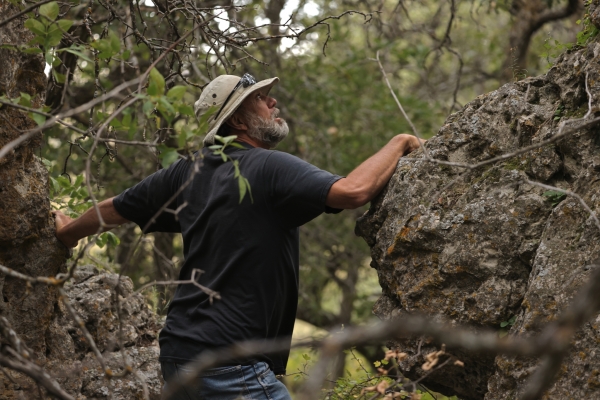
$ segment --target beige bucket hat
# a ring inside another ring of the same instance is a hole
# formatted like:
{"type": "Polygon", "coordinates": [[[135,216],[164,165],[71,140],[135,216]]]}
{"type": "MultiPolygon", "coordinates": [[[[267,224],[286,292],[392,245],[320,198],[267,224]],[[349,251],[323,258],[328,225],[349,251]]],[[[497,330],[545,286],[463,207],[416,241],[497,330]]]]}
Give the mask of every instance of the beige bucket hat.
{"type": "Polygon", "coordinates": [[[266,88],[267,94],[275,84],[279,81],[278,77],[271,78],[257,82],[250,74],[246,74],[242,77],[231,75],[222,75],[216,78],[207,85],[194,105],[195,116],[198,120],[213,107],[220,107],[210,118],[208,122],[208,132],[203,141],[205,146],[214,144],[214,138],[221,125],[230,118],[245,99],[252,93],[260,89],[266,88]]]}

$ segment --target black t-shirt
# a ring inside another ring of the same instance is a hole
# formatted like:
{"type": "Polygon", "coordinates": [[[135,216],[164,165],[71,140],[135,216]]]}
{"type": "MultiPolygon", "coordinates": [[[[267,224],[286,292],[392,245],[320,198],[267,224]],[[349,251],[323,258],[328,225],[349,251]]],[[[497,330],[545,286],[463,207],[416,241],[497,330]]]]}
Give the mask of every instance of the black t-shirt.
{"type": "MultiPolygon", "coordinates": [[[[179,280],[189,280],[193,269],[204,270],[197,282],[221,294],[221,299],[210,303],[208,295],[192,284],[179,285],[169,308],[165,326],[160,335],[160,360],[181,363],[189,362],[206,349],[212,350],[246,340],[266,340],[290,337],[294,326],[298,296],[299,241],[298,227],[324,212],[339,212],[324,205],[330,186],[340,178],[287,153],[257,148],[244,144],[244,149],[230,148],[226,153],[239,162],[241,173],[250,183],[253,203],[248,193],[240,204],[240,193],[232,162],[225,162],[206,148],[202,150],[203,159],[197,162],[200,170],[169,206],[169,210],[179,210],[177,217],[171,212],[164,212],[150,224],[152,216],[177,192],[195,167],[193,161],[181,160],[153,174],[115,198],[114,205],[119,214],[137,224],[146,231],[182,232],[185,260],[180,273],[179,280]]],[[[278,355],[259,356],[254,359],[267,361],[276,374],[284,373],[290,350],[278,355]]]]}

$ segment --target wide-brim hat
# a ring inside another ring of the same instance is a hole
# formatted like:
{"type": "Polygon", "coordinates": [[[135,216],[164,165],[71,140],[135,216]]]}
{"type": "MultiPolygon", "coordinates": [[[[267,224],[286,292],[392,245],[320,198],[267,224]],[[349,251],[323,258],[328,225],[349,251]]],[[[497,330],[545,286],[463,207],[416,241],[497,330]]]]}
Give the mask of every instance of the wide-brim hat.
{"type": "Polygon", "coordinates": [[[247,97],[252,93],[258,90],[266,88],[266,94],[279,81],[278,77],[263,80],[245,87],[241,85],[233,92],[234,88],[240,83],[241,77],[232,75],[221,75],[213,80],[205,87],[200,96],[194,105],[195,114],[198,120],[212,108],[219,110],[225,101],[227,102],[220,111],[215,111],[215,114],[209,117],[208,126],[208,132],[204,139],[204,145],[210,145],[214,144],[214,138],[222,124],[229,119],[247,97]],[[213,116],[218,112],[217,117],[213,116]]]}

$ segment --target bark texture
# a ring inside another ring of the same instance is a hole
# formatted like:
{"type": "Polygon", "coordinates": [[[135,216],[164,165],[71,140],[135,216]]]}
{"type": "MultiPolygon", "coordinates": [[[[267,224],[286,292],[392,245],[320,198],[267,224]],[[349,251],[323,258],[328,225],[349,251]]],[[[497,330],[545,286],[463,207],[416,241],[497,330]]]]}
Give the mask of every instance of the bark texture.
{"type": "MultiPolygon", "coordinates": [[[[31,276],[54,276],[64,268],[66,249],[58,243],[54,236],[54,221],[51,216],[48,192],[48,172],[34,152],[40,147],[41,133],[16,148],[0,161],[0,259],[0,264],[31,276]]],[[[1,275],[0,280],[0,314],[4,315],[15,330],[43,361],[47,350],[45,336],[51,321],[57,292],[49,286],[28,287],[23,281],[1,275]]],[[[43,57],[39,55],[30,55],[6,49],[0,49],[0,94],[11,98],[18,97],[21,91],[32,96],[32,107],[39,107],[43,104],[46,87],[43,57]]],[[[3,106],[0,110],[0,148],[21,135],[22,131],[35,127],[35,123],[23,112],[3,106]]],[[[23,19],[16,19],[0,29],[0,42],[19,45],[27,43],[34,36],[23,25],[23,19]]],[[[9,17],[20,10],[6,1],[0,1],[0,15],[9,17]]]]}
{"type": "MultiPolygon", "coordinates": [[[[76,280],[66,287],[69,299],[91,333],[109,368],[117,374],[123,370],[125,357],[137,372],[137,377],[131,374],[108,380],[77,325],[58,301],[56,288],[40,284],[33,286],[0,273],[0,328],[1,360],[12,359],[16,362],[32,362],[43,367],[77,399],[112,397],[116,399],[142,399],[143,387],[141,382],[145,381],[151,398],[159,398],[161,386],[156,338],[159,327],[153,314],[147,307],[141,295],[132,296],[133,285],[128,278],[123,278],[119,284],[122,304],[120,315],[123,328],[123,348],[119,349],[117,337],[119,322],[115,297],[118,275],[100,274],[91,266],[79,271],[76,280]],[[12,358],[17,347],[29,350],[25,361],[12,358]]],[[[0,161],[0,264],[28,276],[53,276],[66,270],[66,248],[56,240],[49,199],[48,172],[36,154],[41,144],[41,133],[16,147],[0,161]]],[[[0,49],[0,94],[12,98],[18,97],[21,92],[30,94],[34,109],[43,105],[48,81],[44,71],[45,64],[41,55],[30,55],[7,49],[0,49]]],[[[13,108],[1,107],[0,112],[0,149],[36,125],[26,114],[13,108]]],[[[38,398],[38,389],[35,383],[22,374],[5,368],[6,374],[0,374],[0,399],[38,398]]],[[[33,36],[23,25],[25,16],[0,27],[0,44],[25,45],[33,36]]],[[[19,9],[6,0],[0,0],[0,15],[4,19],[17,13],[19,9]]]]}
{"type": "MultiPolygon", "coordinates": [[[[357,232],[371,247],[373,267],[377,269],[383,294],[373,309],[380,318],[387,319],[413,312],[426,313],[435,318],[500,330],[500,323],[517,316],[509,335],[532,335],[564,309],[591,272],[588,266],[600,256],[600,232],[577,199],[548,197],[544,188],[522,183],[528,179],[572,190],[580,195],[594,211],[600,212],[600,142],[597,128],[578,131],[558,142],[489,166],[467,172],[422,161],[401,160],[387,188],[357,224],[357,232]]],[[[600,44],[596,41],[585,47],[564,53],[548,74],[505,85],[497,90],[479,97],[448,118],[438,134],[426,144],[433,158],[444,160],[474,163],[545,140],[557,133],[560,122],[583,117],[588,112],[588,99],[593,104],[592,117],[598,113],[600,102],[600,44]],[[585,87],[586,73],[592,99],[588,98],[585,87]]],[[[538,360],[484,356],[454,351],[465,367],[449,366],[429,376],[424,383],[434,389],[466,399],[497,399],[514,398],[520,393],[538,360]]],[[[600,321],[600,316],[580,329],[556,382],[548,392],[548,398],[600,398],[600,321]]],[[[407,376],[415,378],[423,375],[424,355],[434,350],[427,338],[390,343],[412,356],[400,364],[407,376]]],[[[593,23],[598,23],[598,0],[590,8],[593,23]]],[[[421,157],[420,151],[408,158],[421,157]]]]}

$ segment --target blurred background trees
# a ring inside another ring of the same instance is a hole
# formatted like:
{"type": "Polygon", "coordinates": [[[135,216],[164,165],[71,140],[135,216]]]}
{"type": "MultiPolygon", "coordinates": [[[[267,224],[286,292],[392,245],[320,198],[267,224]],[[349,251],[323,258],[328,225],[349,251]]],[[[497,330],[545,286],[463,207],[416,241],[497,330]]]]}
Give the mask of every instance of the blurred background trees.
{"type": "MultiPolygon", "coordinates": [[[[205,84],[218,74],[250,72],[259,79],[278,75],[282,81],[272,92],[291,128],[291,135],[279,148],[332,172],[343,176],[385,144],[395,134],[412,132],[396,106],[374,59],[377,51],[397,95],[419,132],[426,138],[434,135],[447,116],[478,95],[494,89],[506,82],[543,73],[569,44],[576,42],[583,5],[579,0],[364,1],[358,0],[325,1],[321,0],[222,1],[156,0],[53,2],[28,14],[28,27],[37,37],[24,51],[40,50],[47,62],[48,85],[45,110],[54,115],[81,105],[144,73],[161,54],[169,52],[155,67],[159,73],[141,93],[114,96],[90,109],[69,117],[68,122],[86,132],[82,134],[57,124],[45,130],[40,154],[52,168],[54,205],[76,213],[89,202],[89,192],[81,181],[74,187],[77,175],[87,178],[97,199],[113,196],[200,145],[203,131],[190,109],[205,84]],[[105,130],[100,126],[125,103],[142,94],[142,98],[119,113],[105,130]],[[178,85],[186,88],[171,91],[163,100],[160,96],[178,85]],[[95,138],[99,146],[90,154],[95,138]]],[[[380,292],[375,271],[370,268],[368,246],[353,234],[355,220],[365,209],[319,217],[301,229],[301,291],[298,318],[314,328],[332,330],[363,323],[371,317],[370,308],[380,292]]],[[[130,223],[114,231],[121,245],[99,242],[83,258],[111,270],[122,270],[139,286],[154,280],[175,279],[182,260],[182,241],[177,234],[151,234],[140,239],[141,230],[130,223]]],[[[173,288],[161,286],[147,295],[158,313],[165,314],[173,288]]],[[[382,358],[382,348],[356,349],[371,362],[382,358]]],[[[344,353],[337,363],[336,376],[344,374],[344,353]]],[[[299,360],[289,372],[300,366],[299,360]]]]}

